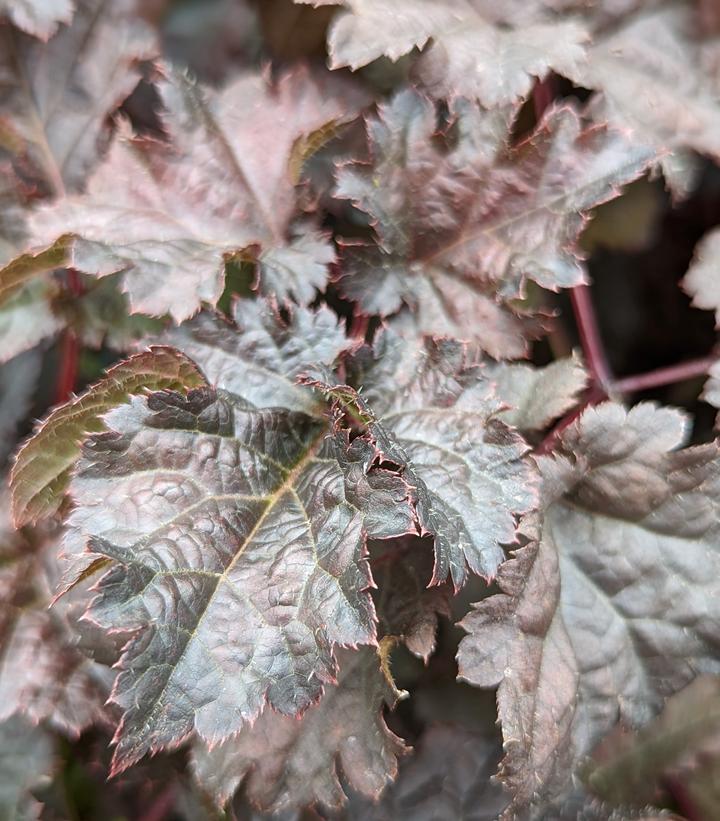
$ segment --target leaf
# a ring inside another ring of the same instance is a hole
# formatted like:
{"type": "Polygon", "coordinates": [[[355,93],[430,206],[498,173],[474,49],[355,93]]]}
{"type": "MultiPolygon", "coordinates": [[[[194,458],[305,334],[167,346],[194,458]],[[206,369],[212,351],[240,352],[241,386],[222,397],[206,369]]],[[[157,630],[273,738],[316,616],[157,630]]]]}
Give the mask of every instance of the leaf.
{"type": "Polygon", "coordinates": [[[177,745],[193,730],[211,743],[219,742],[256,719],[267,703],[277,711],[294,717],[306,710],[337,677],[333,647],[375,643],[375,613],[368,590],[373,584],[366,558],[366,537],[387,538],[411,531],[413,522],[404,481],[375,466],[376,452],[367,440],[333,433],[324,406],[293,382],[295,369],[306,366],[306,357],[324,357],[329,366],[341,348],[336,319],[327,311],[295,311],[290,328],[251,302],[238,330],[202,315],[176,332],[216,387],[194,390],[186,397],[166,391],[135,399],[104,417],[108,432],[89,437],[69,491],[75,503],[64,552],[89,561],[113,560],[112,570],[98,583],[99,594],[87,616],[106,630],[140,631],[125,649],[113,698],[126,714],[116,736],[115,770],[123,769],[147,752],[177,745]],[[230,624],[244,624],[239,634],[230,624]]]}
{"type": "Polygon", "coordinates": [[[42,363],[42,357],[39,351],[29,351],[0,366],[0,466],[16,444],[16,431],[30,409],[37,386],[42,363]]]}
{"type": "Polygon", "coordinates": [[[40,279],[28,283],[9,298],[0,308],[0,363],[8,361],[22,353],[31,349],[44,340],[54,336],[64,327],[64,321],[53,311],[53,299],[57,294],[57,286],[51,281],[40,279]]]}
{"type": "Polygon", "coordinates": [[[693,7],[682,4],[671,4],[630,17],[620,28],[612,28],[589,49],[587,62],[578,66],[577,71],[570,75],[577,84],[603,92],[593,103],[594,112],[599,121],[609,121],[621,128],[632,128],[639,141],[676,152],[661,162],[670,186],[680,193],[688,191],[691,181],[682,151],[689,148],[716,158],[720,156],[720,109],[717,92],[703,59],[701,44],[696,38],[696,22],[693,7]]]}
{"type": "Polygon", "coordinates": [[[0,722],[17,713],[22,713],[34,723],[46,722],[73,737],[103,715],[103,703],[107,696],[102,674],[78,649],[78,637],[72,633],[72,625],[78,614],[73,614],[73,602],[67,600],[50,610],[51,593],[58,577],[57,538],[44,534],[36,534],[32,540],[11,529],[4,500],[0,500],[0,623],[0,722]]]}
{"type": "Polygon", "coordinates": [[[85,194],[62,200],[37,212],[32,222],[32,242],[44,248],[64,234],[71,234],[70,259],[72,266],[90,275],[103,276],[123,271],[123,288],[128,294],[132,311],[160,316],[168,313],[178,322],[196,313],[203,301],[214,305],[222,294],[225,262],[242,255],[258,261],[263,292],[308,303],[325,284],[328,264],[335,257],[329,238],[317,230],[294,234],[297,194],[289,171],[299,141],[329,124],[352,119],[365,100],[364,94],[339,78],[325,78],[302,67],[284,74],[272,85],[260,74],[244,74],[220,92],[204,91],[180,75],[169,76],[160,83],[165,125],[171,140],[169,144],[145,137],[131,137],[126,131],[114,142],[106,161],[89,180],[85,194]]]}
{"type": "MultiPolygon", "coordinates": [[[[277,711],[293,717],[308,708],[336,676],[333,647],[375,643],[375,615],[367,589],[373,584],[365,558],[365,535],[383,537],[406,531],[411,521],[403,484],[370,467],[372,448],[363,463],[368,484],[379,476],[382,491],[367,498],[345,479],[338,460],[348,459],[346,439],[327,439],[326,422],[281,408],[257,410],[208,388],[192,391],[187,398],[169,391],[135,399],[104,417],[109,432],[88,438],[70,490],[77,507],[68,520],[72,529],[85,537],[90,552],[116,561],[98,585],[99,594],[87,616],[105,629],[142,631],[126,647],[113,699],[126,713],[116,736],[115,771],[123,769],[146,753],[181,742],[193,729],[212,744],[221,741],[258,717],[266,701],[277,711]],[[240,633],[231,625],[244,624],[240,633]]],[[[357,439],[349,449],[363,447],[357,439]]]]}
{"type": "Polygon", "coordinates": [[[499,756],[499,746],[484,734],[457,725],[433,725],[422,734],[417,751],[401,765],[397,780],[383,795],[378,805],[361,800],[351,802],[347,816],[350,821],[434,821],[438,819],[451,819],[458,821],[493,821],[508,803],[508,796],[499,784],[491,779],[499,756]]]}
{"type": "Polygon", "coordinates": [[[510,408],[500,414],[500,418],[508,424],[523,431],[538,431],[544,429],[554,420],[578,403],[579,397],[587,385],[588,377],[578,357],[574,353],[571,357],[560,359],[541,369],[526,364],[504,363],[488,364],[485,371],[487,378],[495,382],[498,398],[510,408]]]}
{"type": "Polygon", "coordinates": [[[339,777],[341,772],[353,790],[375,799],[397,773],[397,758],[407,751],[402,741],[387,728],[383,716],[383,706],[392,707],[403,694],[396,690],[386,668],[386,661],[371,648],[338,652],[339,675],[337,685],[328,687],[320,701],[309,708],[299,720],[266,710],[252,726],[213,748],[197,743],[194,748],[193,767],[197,781],[210,792],[220,807],[226,804],[242,782],[248,799],[262,810],[274,812],[318,803],[330,809],[345,804],[346,796],[339,777]]]}
{"type": "Polygon", "coordinates": [[[0,166],[0,264],[4,265],[13,257],[17,255],[19,248],[25,237],[25,221],[24,206],[20,192],[20,183],[9,163],[3,162],[0,166]]]}
{"type": "Polygon", "coordinates": [[[317,363],[330,365],[351,345],[334,313],[325,306],[315,311],[296,308],[285,324],[266,303],[240,300],[234,306],[234,325],[216,314],[205,312],[166,334],[163,341],[178,348],[199,364],[210,384],[232,395],[240,402],[256,408],[280,408],[315,415],[324,413],[324,407],[309,391],[297,384],[297,376],[317,363]]]}
{"type": "Polygon", "coordinates": [[[380,108],[380,117],[368,122],[373,163],[346,165],[339,170],[337,196],[348,199],[369,216],[377,234],[377,245],[345,245],[340,289],[367,313],[393,314],[404,302],[416,310],[424,331],[476,339],[482,347],[500,358],[508,355],[504,344],[512,326],[509,317],[503,320],[498,299],[506,301],[522,295],[526,278],[552,290],[578,285],[586,279],[575,245],[586,220],[584,212],[617,195],[620,187],[640,175],[654,156],[652,151],[630,143],[624,135],[598,127],[583,130],[577,113],[567,105],[549,111],[530,139],[513,148],[508,146],[511,112],[482,112],[467,106],[458,110],[458,140],[444,149],[435,137],[436,121],[434,105],[417,93],[406,89],[380,108]],[[490,324],[486,329],[478,316],[490,324]]]}
{"type": "Polygon", "coordinates": [[[0,271],[0,306],[6,303],[24,285],[41,275],[65,266],[68,261],[68,238],[60,237],[56,243],[40,252],[23,254],[15,258],[0,271]]]}
{"type": "Polygon", "coordinates": [[[500,593],[475,605],[475,610],[459,624],[470,634],[461,641],[458,657],[459,678],[481,687],[497,688],[498,716],[503,732],[505,755],[498,775],[513,794],[512,808],[521,808],[533,802],[540,804],[564,790],[573,762],[572,724],[576,705],[579,672],[570,639],[560,611],[560,582],[557,554],[542,543],[532,542],[532,525],[526,522],[528,544],[516,551],[512,559],[500,566],[497,581],[500,593]]]}
{"type": "Polygon", "coordinates": [[[431,584],[439,584],[450,575],[456,590],[466,582],[468,570],[488,578],[493,577],[504,555],[501,545],[515,541],[516,517],[534,508],[536,501],[535,475],[531,464],[523,457],[528,450],[524,440],[497,417],[504,407],[494,396],[491,382],[483,380],[481,370],[467,362],[464,345],[453,340],[426,340],[424,351],[418,352],[390,332],[382,336],[372,355],[364,350],[352,376],[360,390],[311,378],[306,381],[335,396],[344,404],[355,405],[385,459],[401,467],[406,481],[413,488],[416,513],[422,532],[435,536],[435,564],[431,584]]]}
{"type": "Polygon", "coordinates": [[[41,804],[31,795],[31,790],[47,785],[54,768],[53,751],[50,736],[40,727],[34,727],[20,717],[16,716],[0,724],[0,816],[15,821],[36,821],[40,818],[41,804]]]}
{"type": "Polygon", "coordinates": [[[433,568],[432,547],[428,540],[421,540],[414,536],[407,536],[402,539],[370,543],[369,548],[377,589],[375,598],[380,634],[403,642],[412,653],[427,662],[434,651],[439,616],[451,617],[450,603],[452,592],[449,585],[430,586],[433,568]]]}
{"type": "Polygon", "coordinates": [[[720,363],[714,363],[708,371],[708,378],[706,381],[700,398],[717,408],[720,408],[720,363]]]}
{"type": "Polygon", "coordinates": [[[20,183],[9,164],[0,162],[0,265],[6,266],[0,270],[0,363],[5,362],[37,345],[41,341],[54,335],[62,328],[64,322],[53,312],[52,301],[57,291],[55,284],[47,278],[33,278],[38,274],[52,270],[54,266],[49,260],[55,261],[60,245],[36,257],[32,255],[21,255],[13,261],[26,241],[26,205],[20,191],[20,183]]]}
{"type": "Polygon", "coordinates": [[[720,325],[720,229],[715,229],[707,233],[700,241],[696,247],[693,259],[681,284],[684,289],[692,298],[692,306],[706,310],[715,310],[716,324],[720,325]]]}
{"type": "MultiPolygon", "coordinates": [[[[346,66],[357,69],[384,55],[395,61],[415,48],[423,49],[431,39],[431,44],[420,56],[416,68],[420,80],[437,97],[463,96],[477,99],[488,108],[516,101],[528,96],[536,77],[542,79],[551,69],[561,74],[574,72],[584,58],[584,44],[588,36],[583,26],[574,20],[517,24],[517,20],[507,20],[497,4],[472,0],[344,0],[345,10],[336,16],[328,35],[331,68],[346,66]]],[[[323,6],[322,0],[296,0],[323,6]]]]}
{"type": "Polygon", "coordinates": [[[44,40],[52,36],[60,23],[69,23],[72,18],[75,8],[74,0],[0,0],[0,13],[8,14],[15,25],[27,32],[44,40]]]}
{"type": "Polygon", "coordinates": [[[132,393],[163,388],[184,389],[202,384],[203,380],[193,363],[172,349],[164,347],[155,347],[111,368],[104,377],[79,397],[55,409],[39,426],[17,455],[10,477],[13,517],[17,526],[33,523],[58,511],[63,500],[73,466],[80,454],[80,444],[85,434],[103,430],[102,415],[111,408],[127,400],[132,393]]]}
{"type": "Polygon", "coordinates": [[[720,739],[720,680],[712,677],[701,677],[668,700],[661,714],[651,722],[633,733],[622,727],[616,728],[594,752],[593,758],[584,770],[583,777],[590,790],[612,805],[638,806],[667,803],[662,784],[682,760],[695,757],[709,741],[720,739]]]}
{"type": "Polygon", "coordinates": [[[499,686],[499,705],[506,750],[503,772],[519,806],[557,794],[573,770],[565,763],[586,754],[620,719],[635,727],[645,722],[660,710],[665,699],[691,681],[700,672],[720,672],[718,648],[718,508],[720,498],[718,446],[714,444],[678,450],[686,435],[687,421],[678,412],[643,403],[626,412],[618,405],[608,403],[589,410],[562,435],[557,456],[538,460],[544,481],[544,520],[538,544],[529,543],[503,571],[499,581],[503,593],[481,602],[461,624],[470,634],[462,640],[458,657],[460,677],[479,686],[499,686]],[[540,784],[536,777],[541,762],[540,784]]]}
{"type": "MultiPolygon", "coordinates": [[[[138,61],[151,58],[155,51],[154,40],[148,28],[131,14],[133,4],[128,0],[79,0],[72,24],[45,44],[7,26],[0,27],[0,95],[5,127],[10,129],[19,145],[15,152],[17,161],[58,197],[67,189],[77,190],[83,185],[86,173],[96,165],[109,139],[108,117],[133,90],[139,79],[138,61]]],[[[52,8],[44,3],[44,11],[52,8]]]]}

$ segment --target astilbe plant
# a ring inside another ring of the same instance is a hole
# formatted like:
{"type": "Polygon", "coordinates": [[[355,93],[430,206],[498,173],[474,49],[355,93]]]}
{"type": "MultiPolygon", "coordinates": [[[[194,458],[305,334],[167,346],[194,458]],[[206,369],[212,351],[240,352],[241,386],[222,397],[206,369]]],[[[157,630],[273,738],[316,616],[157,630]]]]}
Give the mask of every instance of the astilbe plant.
{"type": "MultiPolygon", "coordinates": [[[[687,383],[693,396],[675,399],[698,408],[695,380],[711,373],[702,397],[720,406],[720,368],[710,347],[698,359],[617,379],[598,327],[586,259],[593,228],[632,250],[660,241],[638,226],[626,241],[609,211],[643,190],[679,214],[720,160],[720,22],[711,2],[608,0],[335,0],[134,4],[128,0],[0,0],[0,459],[6,467],[0,507],[0,818],[134,818],[531,819],[718,818],[720,627],[720,452],[701,411],[691,447],[689,413],[637,398],[666,384],[687,383]]],[[[720,314],[720,228],[701,238],[691,265],[672,272],[697,307],[720,314]]]]}

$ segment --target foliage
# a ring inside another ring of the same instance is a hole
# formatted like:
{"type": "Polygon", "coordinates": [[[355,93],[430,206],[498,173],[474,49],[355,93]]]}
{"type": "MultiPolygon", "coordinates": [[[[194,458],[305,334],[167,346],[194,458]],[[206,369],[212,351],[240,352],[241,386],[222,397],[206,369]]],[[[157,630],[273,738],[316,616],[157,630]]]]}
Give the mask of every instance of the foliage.
{"type": "Polygon", "coordinates": [[[616,0],[157,0],[0,0],[0,723],[0,818],[528,819],[709,819],[720,816],[718,731],[720,664],[720,450],[712,428],[720,390],[714,326],[720,316],[720,142],[720,19],[709,2],[616,0]]]}

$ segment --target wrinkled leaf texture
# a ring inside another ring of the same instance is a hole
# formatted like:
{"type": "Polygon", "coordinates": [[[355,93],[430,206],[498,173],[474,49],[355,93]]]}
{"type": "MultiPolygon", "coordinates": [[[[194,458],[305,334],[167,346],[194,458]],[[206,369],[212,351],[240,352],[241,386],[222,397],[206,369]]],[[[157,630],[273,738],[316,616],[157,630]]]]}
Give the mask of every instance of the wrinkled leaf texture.
{"type": "Polygon", "coordinates": [[[720,673],[718,646],[718,506],[720,502],[717,444],[678,449],[686,438],[687,421],[679,412],[643,403],[628,411],[609,402],[587,412],[564,432],[556,455],[538,460],[543,479],[543,521],[525,523],[525,544],[501,570],[498,581],[502,593],[480,602],[461,624],[470,634],[462,640],[458,659],[461,678],[480,686],[498,687],[498,704],[506,751],[501,776],[512,789],[516,806],[552,799],[564,791],[574,766],[620,719],[637,727],[661,709],[664,699],[691,681],[698,672],[720,673]]]}
{"type": "Polygon", "coordinates": [[[60,200],[35,212],[31,225],[31,243],[46,248],[59,241],[67,245],[67,265],[99,278],[122,271],[122,288],[128,295],[132,311],[154,315],[170,314],[177,322],[192,316],[204,302],[214,305],[223,291],[225,262],[246,257],[257,262],[261,289],[283,301],[292,298],[307,304],[326,283],[328,265],[336,258],[330,239],[312,223],[299,221],[296,198],[297,166],[316,143],[310,137],[354,117],[365,102],[365,94],[341,78],[313,73],[301,67],[286,72],[273,83],[259,73],[244,74],[219,92],[201,88],[185,76],[170,72],[158,85],[164,107],[162,117],[170,142],[131,135],[125,128],[111,146],[107,159],[89,179],[85,193],[60,200]]]}
{"type": "Polygon", "coordinates": [[[495,396],[493,383],[483,377],[481,369],[468,361],[465,345],[453,340],[426,340],[424,349],[418,350],[390,332],[382,337],[374,351],[362,350],[358,355],[356,378],[362,393],[347,385],[327,384],[309,377],[307,381],[345,403],[355,405],[385,459],[399,466],[413,491],[416,513],[422,533],[434,535],[435,563],[431,584],[438,584],[450,577],[456,590],[466,582],[469,571],[491,579],[505,556],[501,545],[516,541],[516,517],[533,509],[537,500],[535,474],[532,464],[524,457],[528,448],[521,436],[498,418],[505,406],[495,396]]]}
{"type": "Polygon", "coordinates": [[[295,385],[292,372],[321,356],[329,365],[347,343],[330,311],[297,311],[293,322],[310,330],[304,347],[268,309],[246,336],[222,320],[203,315],[177,333],[189,337],[186,347],[214,384],[185,394],[167,391],[136,398],[103,417],[108,431],[88,438],[69,490],[75,503],[67,545],[87,543],[89,552],[115,561],[101,581],[87,617],[105,629],[141,630],[125,649],[112,698],[125,712],[116,736],[115,771],[130,765],[146,752],[179,743],[194,729],[211,744],[243,729],[266,708],[291,717],[303,713],[337,677],[334,648],[376,643],[375,611],[368,590],[373,583],[366,557],[366,537],[383,538],[409,532],[413,523],[403,480],[372,465],[376,454],[367,440],[333,432],[330,419],[308,390],[295,385]],[[283,408],[281,395],[267,386],[285,384],[287,399],[283,408]],[[244,378],[244,362],[259,378],[244,378]]]}
{"type": "Polygon", "coordinates": [[[340,289],[367,313],[394,314],[404,303],[412,308],[416,332],[449,335],[473,340],[497,359],[524,355],[528,328],[506,303],[522,295],[528,278],[553,291],[584,283],[586,278],[576,243],[591,208],[618,195],[620,187],[641,175],[655,156],[654,150],[630,141],[627,136],[600,126],[584,128],[578,112],[567,104],[548,111],[532,136],[516,146],[509,145],[513,111],[506,109],[483,112],[472,106],[458,106],[457,145],[443,148],[435,137],[437,126],[435,106],[420,93],[405,89],[380,108],[379,117],[367,121],[372,162],[348,164],[339,169],[336,196],[350,200],[369,216],[377,237],[377,244],[345,243],[340,289]]]}

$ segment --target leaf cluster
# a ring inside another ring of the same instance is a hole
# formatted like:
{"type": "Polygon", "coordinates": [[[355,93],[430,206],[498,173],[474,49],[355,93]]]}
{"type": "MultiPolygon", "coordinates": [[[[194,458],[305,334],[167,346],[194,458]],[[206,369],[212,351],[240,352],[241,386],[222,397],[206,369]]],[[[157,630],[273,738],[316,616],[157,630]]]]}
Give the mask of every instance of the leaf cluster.
{"type": "MultiPolygon", "coordinates": [[[[634,394],[658,376],[614,378],[588,300],[588,255],[597,243],[630,252],[656,241],[654,227],[617,228],[639,190],[677,212],[720,161],[720,23],[702,2],[606,0],[281,0],[135,4],[130,0],[0,0],[0,656],[0,818],[94,818],[117,812],[145,818],[519,819],[713,818],[718,812],[718,677],[720,673],[720,445],[688,413],[634,394]],[[558,315],[573,304],[582,356],[558,315]]],[[[695,306],[720,316],[720,228],[701,237],[689,265],[674,273],[695,306]]],[[[720,366],[712,353],[698,373],[710,372],[702,398],[720,407],[720,366]]]]}

